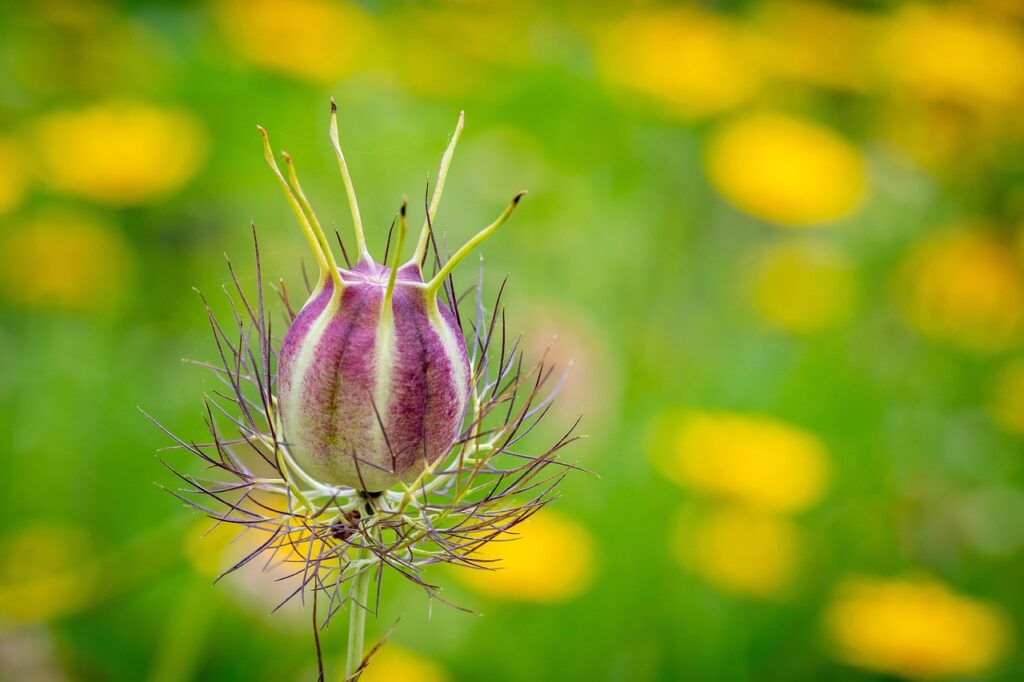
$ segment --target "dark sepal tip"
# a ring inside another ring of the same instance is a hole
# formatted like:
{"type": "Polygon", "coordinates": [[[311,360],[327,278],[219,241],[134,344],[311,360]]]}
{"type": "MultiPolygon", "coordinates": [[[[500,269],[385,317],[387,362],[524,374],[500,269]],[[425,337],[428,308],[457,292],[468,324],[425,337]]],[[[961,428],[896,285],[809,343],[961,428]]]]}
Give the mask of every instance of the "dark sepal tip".
{"type": "Polygon", "coordinates": [[[526,195],[527,194],[527,190],[523,190],[518,193],[517,193],[513,199],[513,204],[518,204],[522,197],[526,195]]]}
{"type": "Polygon", "coordinates": [[[401,216],[405,217],[407,213],[407,201],[403,201],[402,206],[401,204],[400,212],[401,216]]]}
{"type": "Polygon", "coordinates": [[[337,110],[337,105],[333,97],[331,97],[330,100],[331,112],[336,114],[337,110]]]}

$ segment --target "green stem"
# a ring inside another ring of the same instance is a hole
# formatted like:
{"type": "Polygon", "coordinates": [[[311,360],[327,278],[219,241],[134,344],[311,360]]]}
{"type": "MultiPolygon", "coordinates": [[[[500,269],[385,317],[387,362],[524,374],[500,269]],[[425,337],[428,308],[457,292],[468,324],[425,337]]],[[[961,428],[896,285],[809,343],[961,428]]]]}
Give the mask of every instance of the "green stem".
{"type": "MultiPolygon", "coordinates": [[[[358,678],[353,677],[361,664],[363,656],[365,628],[369,587],[371,569],[367,567],[354,577],[351,592],[352,601],[349,606],[350,610],[345,680],[353,680],[358,678]]],[[[369,549],[361,548],[355,552],[354,562],[369,557],[369,549]]]]}

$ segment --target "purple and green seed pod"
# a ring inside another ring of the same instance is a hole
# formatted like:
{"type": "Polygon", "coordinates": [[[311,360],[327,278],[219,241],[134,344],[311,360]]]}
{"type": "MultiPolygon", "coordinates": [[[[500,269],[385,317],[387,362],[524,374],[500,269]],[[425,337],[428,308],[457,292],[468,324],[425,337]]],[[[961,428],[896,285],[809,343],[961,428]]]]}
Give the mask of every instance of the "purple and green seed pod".
{"type": "Polygon", "coordinates": [[[289,156],[283,153],[290,174],[287,182],[276,164],[266,133],[261,127],[266,158],[281,185],[321,269],[311,295],[285,334],[277,360],[277,410],[290,456],[305,473],[321,481],[375,493],[399,482],[410,482],[448,453],[460,433],[470,393],[470,365],[464,338],[454,314],[438,296],[442,284],[457,264],[507,219],[523,194],[519,192],[500,217],[454,254],[428,282],[423,279],[420,268],[450,162],[463,125],[462,114],[442,161],[427,216],[411,260],[402,265],[399,260],[407,231],[406,204],[401,207],[396,247],[391,265],[378,264],[368,253],[352,182],[338,141],[336,108],[332,100],[330,138],[338,160],[355,228],[359,258],[351,270],[339,267],[320,224],[299,183],[289,156]]]}

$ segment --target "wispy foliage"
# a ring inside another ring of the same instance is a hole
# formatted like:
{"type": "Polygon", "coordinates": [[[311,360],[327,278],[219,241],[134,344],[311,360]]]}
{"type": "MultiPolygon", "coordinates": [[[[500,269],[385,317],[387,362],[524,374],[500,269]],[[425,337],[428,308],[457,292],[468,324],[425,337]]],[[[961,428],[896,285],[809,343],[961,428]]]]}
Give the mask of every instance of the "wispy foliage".
{"type": "MultiPolygon", "coordinates": [[[[490,307],[484,305],[482,265],[477,284],[459,297],[450,276],[444,284],[444,298],[471,341],[471,397],[461,434],[447,455],[413,481],[375,494],[323,483],[303,472],[296,464],[283,437],[275,398],[276,341],[264,291],[258,243],[253,229],[257,278],[254,298],[244,290],[229,261],[232,286],[223,288],[231,310],[226,320],[219,319],[203,296],[217,351],[216,363],[190,361],[212,372],[220,385],[203,398],[208,437],[203,443],[183,438],[157,424],[175,442],[169,449],[189,453],[204,466],[201,474],[187,473],[194,465],[176,458],[164,464],[185,484],[170,493],[219,524],[232,524],[257,538],[254,548],[223,573],[227,575],[252,562],[262,561],[265,569],[278,568],[295,586],[281,605],[295,597],[327,600],[316,627],[323,627],[354,595],[348,584],[355,578],[369,574],[377,585],[372,602],[352,606],[376,611],[384,570],[392,569],[436,598],[438,587],[424,578],[423,568],[440,562],[485,571],[494,567],[475,553],[485,543],[515,539],[515,527],[554,498],[559,481],[574,467],[556,459],[557,452],[576,439],[575,425],[545,451],[532,455],[522,451],[523,440],[545,418],[562,381],[553,381],[555,369],[543,359],[528,366],[518,338],[508,338],[503,302],[504,281],[490,307]],[[475,299],[475,319],[466,330],[466,299],[475,299]]],[[[275,287],[283,320],[290,325],[296,314],[283,280],[275,287]]],[[[441,267],[437,246],[431,233],[435,268],[441,267]]]]}

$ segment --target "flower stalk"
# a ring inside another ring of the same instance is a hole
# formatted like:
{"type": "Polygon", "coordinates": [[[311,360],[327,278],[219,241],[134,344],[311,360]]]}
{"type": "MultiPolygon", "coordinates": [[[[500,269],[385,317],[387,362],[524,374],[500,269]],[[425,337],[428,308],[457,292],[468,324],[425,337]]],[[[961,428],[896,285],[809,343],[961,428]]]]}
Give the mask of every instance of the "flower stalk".
{"type": "MultiPolygon", "coordinates": [[[[345,674],[346,682],[357,679],[362,665],[365,638],[366,616],[369,609],[368,603],[370,579],[370,568],[365,568],[354,579],[351,587],[352,593],[349,617],[349,624],[345,674]]],[[[368,558],[370,553],[365,549],[359,549],[355,551],[353,559],[357,562],[368,558]]]]}

